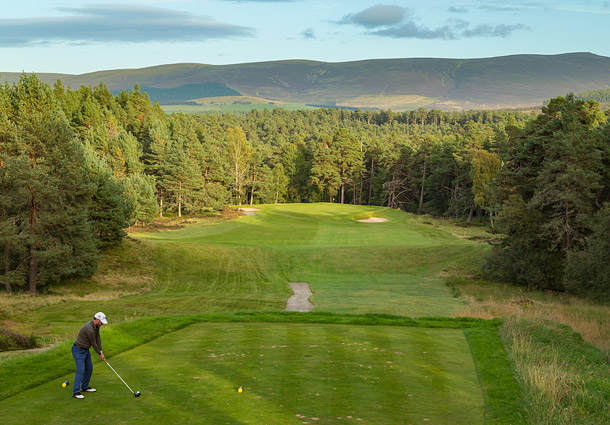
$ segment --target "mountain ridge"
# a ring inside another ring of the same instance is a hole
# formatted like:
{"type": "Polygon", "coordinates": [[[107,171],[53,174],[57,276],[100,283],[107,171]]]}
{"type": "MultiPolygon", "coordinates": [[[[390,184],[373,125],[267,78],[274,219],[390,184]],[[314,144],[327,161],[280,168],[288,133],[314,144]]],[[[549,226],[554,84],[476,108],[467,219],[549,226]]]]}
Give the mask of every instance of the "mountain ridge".
{"type": "MultiPolygon", "coordinates": [[[[448,110],[457,109],[490,109],[538,106],[546,99],[571,92],[606,89],[610,87],[610,58],[585,52],[551,55],[515,55],[468,59],[415,58],[372,59],[344,62],[327,62],[295,59],[223,65],[215,65],[192,63],[167,64],[150,67],[99,71],[81,74],[36,73],[41,80],[52,83],[60,79],[64,85],[75,88],[103,83],[112,91],[132,89],[135,85],[157,89],[172,89],[194,84],[215,83],[248,96],[291,103],[404,110],[420,107],[448,110]]],[[[0,79],[13,81],[19,78],[19,73],[0,73],[0,79]]]]}

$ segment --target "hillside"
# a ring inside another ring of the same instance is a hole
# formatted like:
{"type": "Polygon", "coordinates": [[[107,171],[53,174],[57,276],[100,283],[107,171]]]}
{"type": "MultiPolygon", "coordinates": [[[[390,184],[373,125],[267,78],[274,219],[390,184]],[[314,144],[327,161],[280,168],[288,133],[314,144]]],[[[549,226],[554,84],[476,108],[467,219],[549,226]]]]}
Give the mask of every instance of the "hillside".
{"type": "MultiPolygon", "coordinates": [[[[607,89],[610,85],[610,58],[587,53],[571,53],[558,55],[518,55],[478,59],[442,59],[424,58],[372,60],[337,63],[294,60],[226,65],[182,64],[164,65],[146,68],[103,71],[78,75],[40,73],[38,78],[51,83],[59,79],[67,86],[96,85],[103,81],[111,91],[130,89],[136,84],[147,89],[176,89],[163,91],[163,103],[174,103],[206,97],[194,92],[191,99],[185,96],[185,88],[214,83],[220,96],[225,91],[272,101],[306,105],[393,109],[397,111],[420,108],[449,110],[456,109],[486,109],[537,106],[546,99],[567,93],[607,89]]],[[[15,73],[0,73],[2,80],[14,80],[20,76],[15,73]]]]}

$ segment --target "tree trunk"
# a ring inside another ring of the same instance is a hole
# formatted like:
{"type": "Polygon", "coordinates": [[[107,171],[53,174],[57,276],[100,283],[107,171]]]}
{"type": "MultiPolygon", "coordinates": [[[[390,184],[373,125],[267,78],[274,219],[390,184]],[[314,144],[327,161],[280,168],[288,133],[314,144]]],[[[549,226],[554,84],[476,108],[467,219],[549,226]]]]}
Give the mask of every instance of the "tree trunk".
{"type": "Polygon", "coordinates": [[[392,176],[392,180],[389,183],[388,198],[388,202],[387,206],[390,208],[394,208],[394,204],[395,186],[395,176],[392,176]]]}
{"type": "Polygon", "coordinates": [[[470,224],[470,222],[471,222],[474,210],[472,206],[473,205],[471,205],[467,221],[467,222],[465,223],[470,224]]]}
{"type": "Polygon", "coordinates": [[[241,187],[239,175],[239,165],[236,160],[235,165],[235,188],[237,192],[238,200],[238,205],[242,206],[241,201],[241,187]]]}
{"type": "MultiPolygon", "coordinates": [[[[30,260],[29,263],[29,277],[28,281],[30,294],[35,295],[36,293],[38,263],[36,255],[36,247],[35,242],[32,242],[29,247],[30,260]]],[[[36,193],[34,189],[30,187],[29,190],[31,195],[30,214],[29,220],[30,222],[30,235],[34,241],[36,240],[35,227],[37,220],[37,206],[36,193]]]]}
{"type": "Polygon", "coordinates": [[[344,202],[344,185],[342,182],[341,187],[340,203],[343,204],[344,202]]]}
{"type": "Polygon", "coordinates": [[[253,183],[251,193],[250,201],[250,205],[253,205],[253,201],[255,189],[254,185],[256,182],[256,174],[254,174],[253,183]]]}
{"type": "Polygon", "coordinates": [[[178,203],[178,217],[181,217],[182,198],[181,186],[182,186],[180,181],[179,186],[178,203]]]}
{"type": "Polygon", "coordinates": [[[369,184],[368,199],[368,205],[371,205],[372,191],[372,186],[374,175],[374,158],[372,158],[371,161],[371,167],[369,184]]]}
{"type": "MultiPolygon", "coordinates": [[[[5,284],[6,292],[11,295],[11,285],[7,277],[10,271],[10,263],[9,248],[9,244],[5,243],[3,247],[4,266],[5,284]]],[[[5,198],[6,196],[6,188],[4,182],[2,184],[2,197],[5,198]]],[[[3,220],[5,220],[7,215],[6,210],[6,206],[3,206],[3,220]]],[[[0,167],[4,167],[3,163],[0,161],[0,167]]]]}
{"type": "Polygon", "coordinates": [[[30,251],[29,274],[29,280],[28,278],[29,286],[29,290],[30,294],[35,295],[37,292],[37,279],[38,263],[37,258],[35,252],[35,248],[34,244],[30,244],[30,251]]]}
{"type": "Polygon", "coordinates": [[[6,292],[11,295],[11,285],[7,277],[10,271],[9,250],[8,244],[4,243],[4,266],[5,284],[6,292]]]}
{"type": "Polygon", "coordinates": [[[419,204],[418,213],[420,215],[423,207],[424,189],[424,188],[426,176],[427,164],[427,158],[425,155],[424,157],[423,172],[421,188],[419,204]]]}

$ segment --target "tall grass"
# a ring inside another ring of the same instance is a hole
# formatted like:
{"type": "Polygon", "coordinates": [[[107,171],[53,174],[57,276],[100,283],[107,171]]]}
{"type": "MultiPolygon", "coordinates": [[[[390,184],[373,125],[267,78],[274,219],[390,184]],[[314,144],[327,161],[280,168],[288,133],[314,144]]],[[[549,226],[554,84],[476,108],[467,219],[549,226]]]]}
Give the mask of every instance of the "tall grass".
{"type": "Polygon", "coordinates": [[[526,417],[527,423],[545,425],[593,425],[610,423],[608,408],[610,400],[610,378],[608,356],[610,352],[610,306],[568,295],[526,290],[512,285],[490,282],[454,279],[450,283],[469,304],[458,311],[459,315],[488,319],[504,317],[504,323],[500,330],[507,352],[515,366],[516,372],[527,400],[526,417]]]}
{"type": "Polygon", "coordinates": [[[610,412],[608,408],[610,401],[610,375],[608,363],[600,351],[590,344],[582,340],[579,334],[564,326],[542,319],[529,319],[513,317],[505,320],[501,330],[502,338],[515,367],[527,400],[526,415],[527,423],[541,425],[597,425],[610,423],[610,412]]]}
{"type": "Polygon", "coordinates": [[[454,280],[449,283],[457,289],[462,297],[468,303],[457,311],[455,315],[490,319],[500,317],[511,317],[527,319],[544,319],[563,324],[568,326],[579,333],[587,341],[593,344],[610,356],[610,305],[598,303],[590,300],[562,294],[526,290],[512,285],[482,281],[462,280],[454,280]]]}

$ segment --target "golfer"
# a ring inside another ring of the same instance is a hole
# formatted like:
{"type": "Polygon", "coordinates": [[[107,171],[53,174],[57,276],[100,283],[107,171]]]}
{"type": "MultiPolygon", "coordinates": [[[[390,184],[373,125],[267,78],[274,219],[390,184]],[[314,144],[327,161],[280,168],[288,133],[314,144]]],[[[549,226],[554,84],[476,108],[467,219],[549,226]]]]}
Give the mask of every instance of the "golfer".
{"type": "Polygon", "coordinates": [[[76,340],[72,347],[72,352],[76,365],[76,371],[73,388],[73,398],[82,399],[84,398],[80,391],[89,392],[96,392],[96,389],[90,387],[89,385],[93,370],[93,366],[89,349],[92,346],[100,359],[106,362],[103,352],[99,330],[101,326],[108,323],[104,312],[99,312],[94,315],[94,318],[83,326],[79,332],[76,340]]]}

